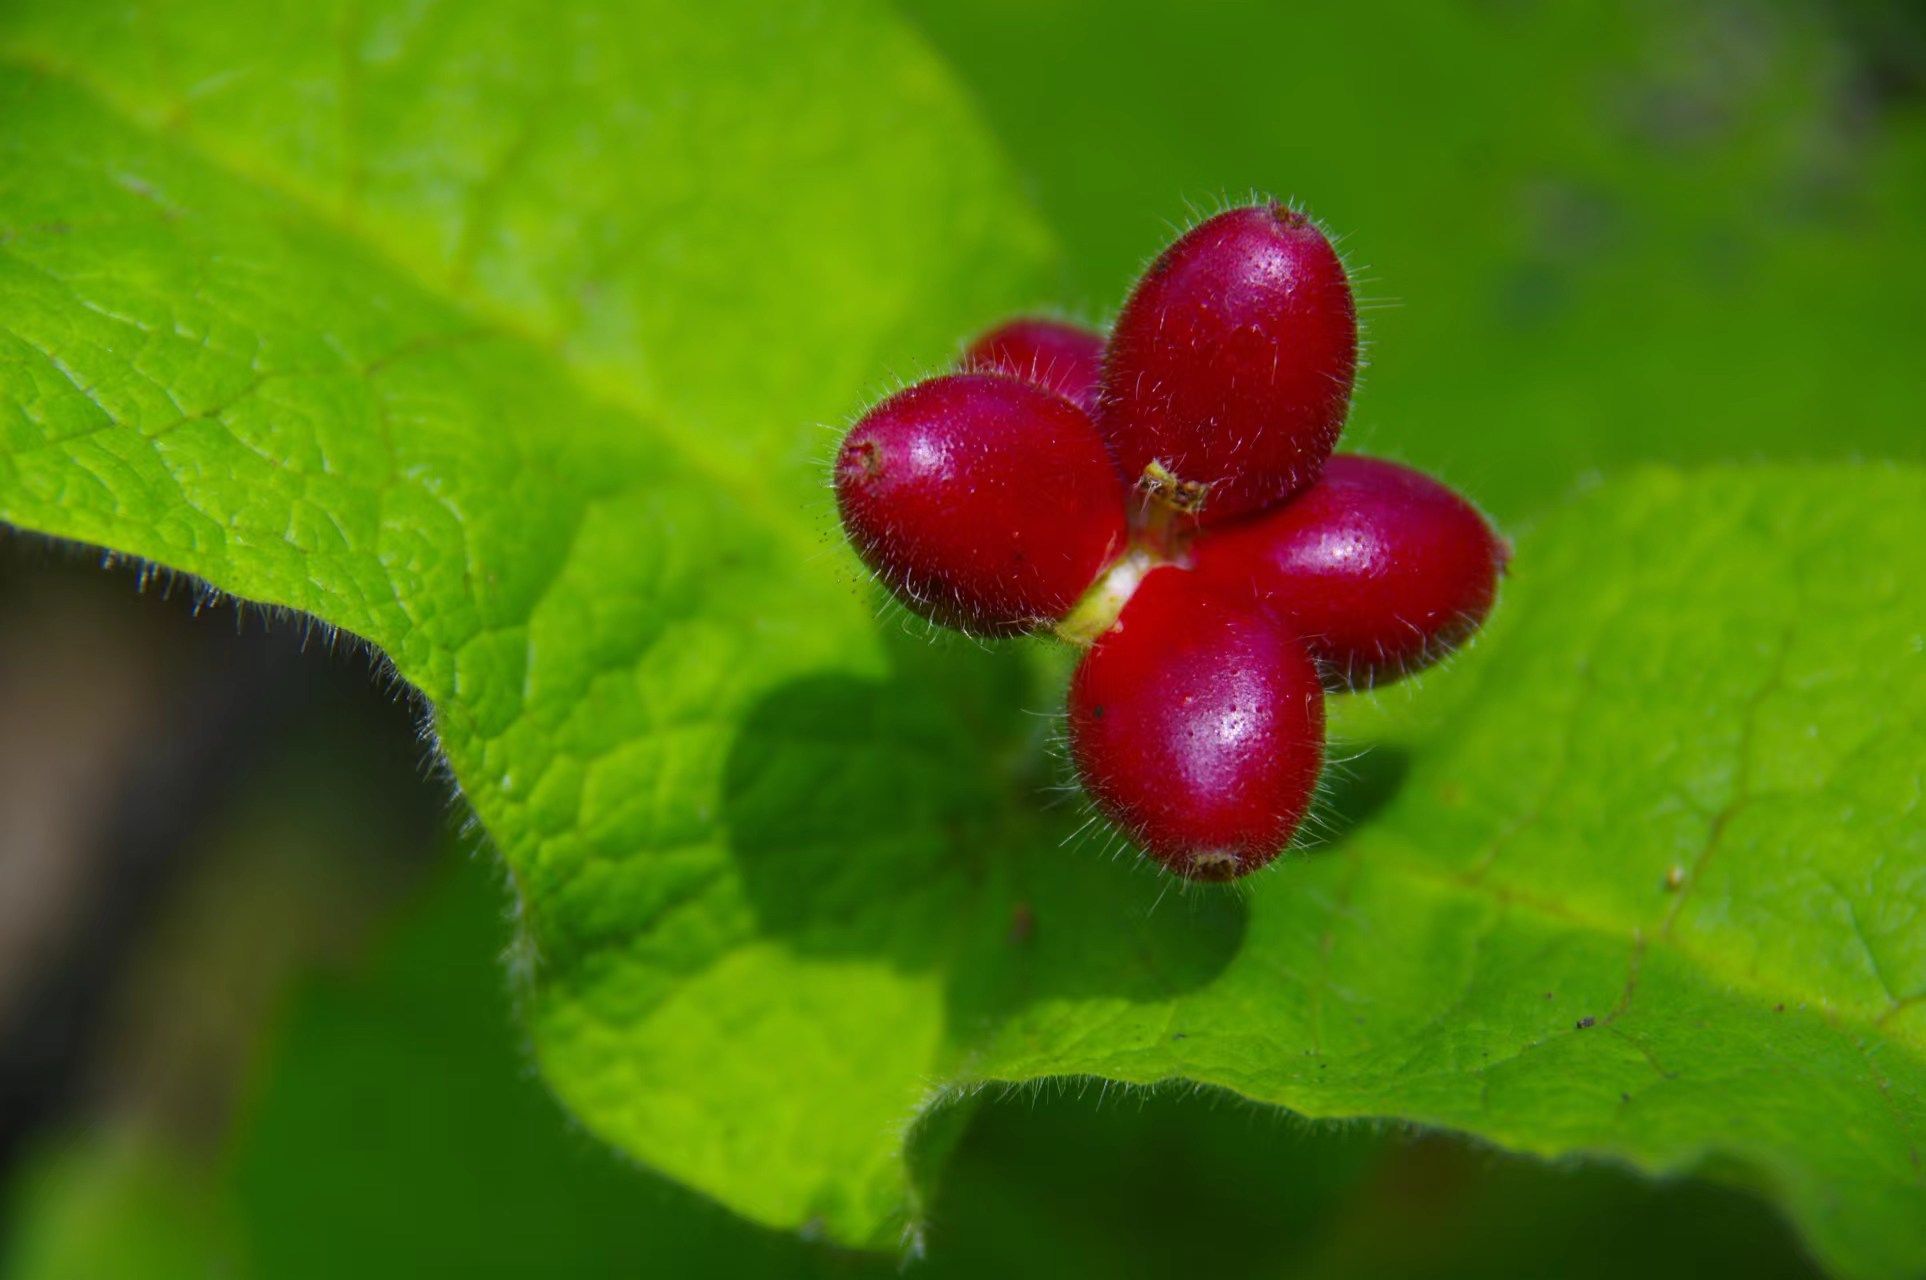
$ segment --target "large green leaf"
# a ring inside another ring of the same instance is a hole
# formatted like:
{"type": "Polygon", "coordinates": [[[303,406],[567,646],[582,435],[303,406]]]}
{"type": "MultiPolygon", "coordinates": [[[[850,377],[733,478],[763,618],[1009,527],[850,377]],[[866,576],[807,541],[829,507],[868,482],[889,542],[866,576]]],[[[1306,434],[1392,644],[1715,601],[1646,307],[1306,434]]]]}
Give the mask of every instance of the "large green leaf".
{"type": "Polygon", "coordinates": [[[303,610],[375,642],[430,700],[452,772],[504,855],[518,890],[532,1025],[550,1079],[597,1130],[684,1179],[773,1222],[820,1216],[841,1236],[870,1239],[903,1199],[893,1133],[921,1095],[942,1035],[936,976],[801,959],[765,931],[720,827],[725,760],[748,706],[803,673],[881,674],[886,661],[857,578],[830,537],[814,460],[830,440],[817,424],[846,416],[892,367],[922,368],[947,356],[958,333],[996,317],[1039,261],[1041,241],[964,108],[920,47],[866,5],[778,15],[752,4],[706,8],[536,4],[283,6],[238,20],[222,6],[11,6],[0,85],[0,517],[191,571],[240,596],[303,610]]]}
{"type": "Polygon", "coordinates": [[[0,95],[0,518],[191,571],[236,595],[304,610],[374,641],[430,700],[451,770],[505,858],[519,902],[518,976],[547,1079],[595,1132],[755,1218],[880,1243],[912,1212],[901,1148],[910,1117],[928,1117],[915,1153],[934,1160],[971,1083],[1073,1073],[1208,1080],[1315,1115],[1395,1114],[1464,1128],[1531,1152],[1606,1151],[1651,1168],[1729,1162],[1783,1198],[1828,1258],[1864,1273],[1902,1273],[1926,1251],[1926,1188],[1918,1157],[1926,1050],[1919,739],[1923,485],[1912,471],[1657,473],[1605,488],[1526,542],[1494,635],[1452,673],[1344,711],[1339,726],[1373,745],[1332,799],[1339,848],[1290,862],[1241,895],[1179,894],[1132,864],[1057,845],[1080,817],[1042,804],[1052,662],[928,644],[876,625],[814,491],[815,422],[847,413],[880,370],[923,363],[1026,286],[1038,242],[976,131],[918,48],[861,7],[796,18],[510,5],[289,11],[236,25],[190,9],[130,13],[50,4],[11,12],[0,95]]]}

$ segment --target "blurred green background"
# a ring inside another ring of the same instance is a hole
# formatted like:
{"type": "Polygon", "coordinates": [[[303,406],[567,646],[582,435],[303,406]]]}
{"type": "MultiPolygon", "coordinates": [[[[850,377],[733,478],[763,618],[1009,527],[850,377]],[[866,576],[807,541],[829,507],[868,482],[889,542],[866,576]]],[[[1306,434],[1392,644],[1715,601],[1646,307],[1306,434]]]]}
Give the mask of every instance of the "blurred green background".
{"type": "Polygon", "coordinates": [[[1918,404],[1918,295],[1926,270],[1926,119],[1920,108],[1926,10],[1908,0],[1845,0],[1841,3],[1581,3],[1155,4],[1129,0],[914,0],[907,7],[971,85],[1065,248],[1062,304],[1093,319],[1112,315],[1136,271],[1188,220],[1257,189],[1300,201],[1334,231],[1358,285],[1368,357],[1344,446],[1408,458],[1453,479],[1501,517],[1525,518],[1590,473],[1646,459],[1690,462],[1761,457],[1919,457],[1926,445],[1918,404]]]}
{"type": "MultiPolygon", "coordinates": [[[[526,1066],[500,976],[505,894],[446,801],[407,700],[362,653],[176,589],[18,538],[0,548],[0,1274],[22,1277],[500,1274],[897,1275],[897,1264],[762,1231],[616,1158],[570,1128],[526,1066]]],[[[1926,10],[1901,2],[1548,5],[1517,0],[1353,6],[910,0],[902,7],[971,90],[1061,244],[1065,276],[1042,304],[1101,320],[1175,225],[1255,188],[1298,198],[1341,234],[1364,296],[1371,356],[1348,443],[1437,468],[1511,524],[1522,524],[1593,474],[1646,460],[1921,456],[1919,304],[1926,264],[1926,10]]],[[[1368,1276],[1805,1274],[1809,1265],[1779,1220],[1740,1189],[1702,1180],[1654,1186],[1604,1166],[1551,1167],[1396,1128],[1313,1128],[1216,1094],[1130,1094],[1077,1086],[986,1101],[942,1177],[917,1275],[1368,1276]]]]}

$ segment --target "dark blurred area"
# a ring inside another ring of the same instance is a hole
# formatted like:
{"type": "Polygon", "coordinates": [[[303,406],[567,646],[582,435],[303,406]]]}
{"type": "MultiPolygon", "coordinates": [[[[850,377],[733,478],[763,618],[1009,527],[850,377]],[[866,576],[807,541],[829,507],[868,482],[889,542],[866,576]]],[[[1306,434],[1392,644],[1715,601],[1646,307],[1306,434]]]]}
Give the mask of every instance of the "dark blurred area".
{"type": "Polygon", "coordinates": [[[24,536],[0,537],[0,1027],[0,1159],[13,1166],[50,1127],[100,1118],[155,1127],[208,1150],[223,1142],[267,1022],[291,977],[320,963],[345,960],[372,919],[417,884],[431,866],[445,807],[415,728],[420,713],[364,647],[301,622],[210,599],[197,587],[24,536]]]}

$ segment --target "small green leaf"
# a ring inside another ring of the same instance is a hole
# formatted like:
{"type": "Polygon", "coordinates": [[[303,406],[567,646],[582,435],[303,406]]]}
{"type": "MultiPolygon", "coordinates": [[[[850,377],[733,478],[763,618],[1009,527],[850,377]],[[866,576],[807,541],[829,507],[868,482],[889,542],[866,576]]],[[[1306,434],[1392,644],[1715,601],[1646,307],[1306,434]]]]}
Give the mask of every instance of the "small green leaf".
{"type": "Polygon", "coordinates": [[[1054,656],[933,646],[878,625],[831,528],[811,459],[881,370],[933,365],[957,335],[1025,295],[1040,241],[979,132],[919,47],[863,5],[795,17],[580,5],[293,7],[238,26],[192,10],[103,9],[47,3],[11,9],[0,50],[0,519],[187,570],[240,597],[303,610],[377,643],[431,703],[452,772],[506,861],[520,906],[516,961],[538,1057],[552,1086],[597,1134],[756,1219],[882,1244],[911,1212],[903,1133],[973,1084],[1067,1074],[1207,1080],[1314,1115],[1392,1115],[1461,1128],[1531,1152],[1607,1152],[1648,1168],[1736,1167],[1783,1200],[1830,1261],[1863,1274],[1903,1274],[1926,1250],[1926,941],[1920,738],[1926,484],[1911,470],[1657,472],[1602,488],[1525,541],[1493,632],[1453,669],[1339,711],[1362,755],[1335,775],[1331,843],[1232,894],[1189,892],[1073,840],[1081,815],[1045,802],[1054,656]]]}

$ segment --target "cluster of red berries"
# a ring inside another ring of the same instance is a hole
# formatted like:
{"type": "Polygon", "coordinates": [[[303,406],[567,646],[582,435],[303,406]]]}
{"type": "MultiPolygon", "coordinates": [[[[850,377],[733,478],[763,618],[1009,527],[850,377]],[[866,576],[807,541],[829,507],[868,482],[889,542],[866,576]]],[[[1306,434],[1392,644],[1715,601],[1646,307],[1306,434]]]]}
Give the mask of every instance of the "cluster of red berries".
{"type": "Polygon", "coordinates": [[[1070,752],[1087,793],[1155,860],[1188,878],[1231,879],[1263,866],[1287,844],[1310,804],[1323,761],[1325,691],[1383,682],[1434,661],[1474,631],[1490,609],[1508,550],[1472,505],[1432,478],[1391,462],[1332,453],[1347,414],[1357,358],[1356,308],[1343,266],[1327,237],[1304,215],[1273,203],[1233,209],[1205,221],[1172,244],[1137,283],[1109,337],[1055,320],[1018,319],[970,346],[957,372],[916,384],[876,405],[847,433],[834,467],[842,524],[857,553],[899,600],[926,619],[982,636],[1049,630],[1087,648],[1068,693],[1070,752]]]}

